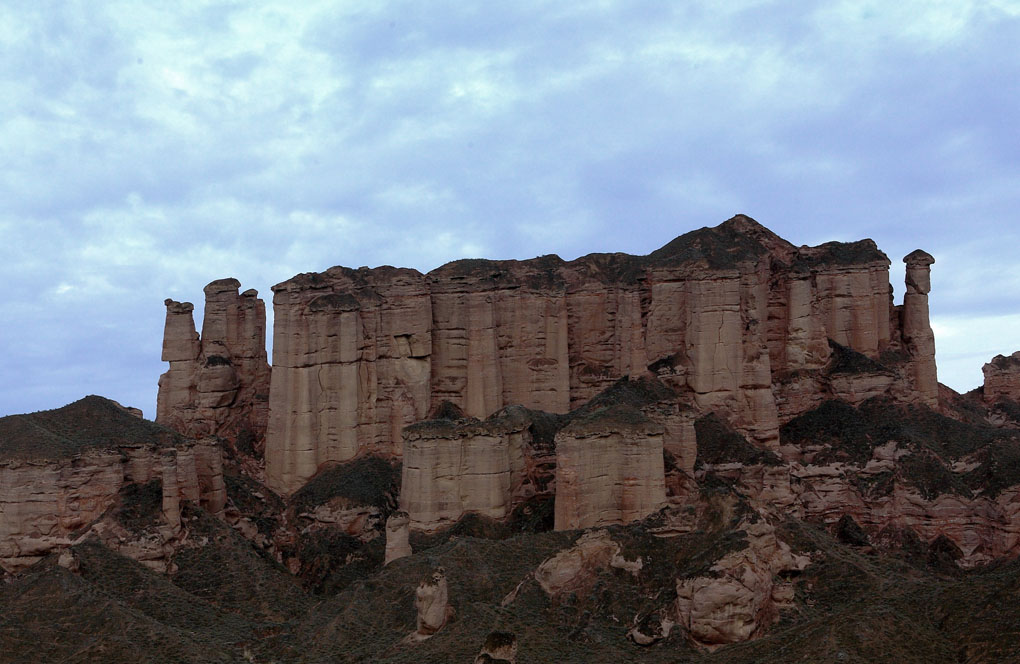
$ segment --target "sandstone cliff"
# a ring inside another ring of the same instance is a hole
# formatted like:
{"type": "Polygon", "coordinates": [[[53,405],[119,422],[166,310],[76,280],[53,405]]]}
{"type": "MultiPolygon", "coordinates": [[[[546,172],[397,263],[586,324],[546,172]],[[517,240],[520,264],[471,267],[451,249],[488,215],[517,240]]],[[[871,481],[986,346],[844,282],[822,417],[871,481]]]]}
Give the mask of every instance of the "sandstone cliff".
{"type": "Polygon", "coordinates": [[[162,515],[168,529],[154,536],[159,540],[148,547],[135,542],[136,559],[153,560],[154,567],[163,564],[162,544],[181,533],[181,501],[188,500],[218,515],[223,510],[226,500],[220,448],[213,441],[193,442],[164,427],[147,422],[111,401],[91,396],[57,410],[0,418],[0,566],[11,571],[27,567],[52,551],[78,541],[98,526],[101,535],[112,527],[99,522],[109,509],[119,503],[122,490],[128,485],[143,485],[158,479],[162,484],[162,515]]]}
{"type": "Polygon", "coordinates": [[[927,318],[929,256],[918,251],[908,256],[907,298],[903,307],[893,307],[887,257],[870,240],[797,248],[743,215],[719,225],[685,234],[647,256],[596,253],[570,262],[550,255],[527,261],[459,260],[426,274],[398,268],[334,268],[318,274],[302,274],[274,287],[274,356],[266,458],[267,483],[278,492],[293,493],[325,462],[345,461],[364,453],[401,457],[400,430],[420,420],[442,401],[450,401],[471,417],[484,418],[511,404],[560,414],[582,405],[620,377],[652,371],[686,396],[696,410],[720,412],[760,447],[777,450],[779,425],[818,404],[813,376],[830,362],[830,340],[872,359],[898,353],[899,360],[886,383],[901,385],[900,397],[935,404],[934,344],[927,318]]]}

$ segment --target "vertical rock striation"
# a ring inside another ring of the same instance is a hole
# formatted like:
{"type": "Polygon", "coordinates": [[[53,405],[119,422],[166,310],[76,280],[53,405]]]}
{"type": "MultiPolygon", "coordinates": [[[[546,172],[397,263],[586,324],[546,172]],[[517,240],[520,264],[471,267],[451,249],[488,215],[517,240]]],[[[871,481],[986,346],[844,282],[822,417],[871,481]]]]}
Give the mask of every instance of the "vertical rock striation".
{"type": "Polygon", "coordinates": [[[214,436],[223,438],[251,455],[260,456],[268,418],[270,372],[265,347],[266,314],[264,304],[254,289],[238,294],[240,284],[235,278],[212,281],[205,288],[206,300],[201,338],[196,332],[193,320],[193,304],[168,299],[162,359],[170,363],[169,370],[160,377],[156,421],[193,438],[214,436]]]}
{"type": "Polygon", "coordinates": [[[13,571],[27,567],[54,550],[72,544],[72,533],[78,539],[120,501],[119,494],[126,485],[162,481],[162,517],[175,536],[181,529],[180,504],[187,499],[217,515],[223,511],[226,498],[221,449],[214,440],[188,441],[166,428],[140,419],[114,402],[93,395],[59,409],[0,418],[0,567],[13,571]]]}
{"type": "Polygon", "coordinates": [[[432,362],[432,305],[423,276],[414,270],[385,267],[376,270],[332,268],[323,274],[303,274],[274,287],[275,328],[269,427],[267,435],[266,474],[269,487],[288,493],[301,486],[324,462],[345,462],[364,452],[400,457],[401,429],[424,418],[429,409],[432,362]]]}
{"type": "MultiPolygon", "coordinates": [[[[901,368],[928,404],[937,399],[933,343],[927,316],[927,253],[908,256],[908,295],[902,308],[893,307],[888,258],[869,240],[797,248],[742,214],[718,226],[689,232],[646,256],[595,253],[569,262],[552,255],[525,261],[461,260],[424,274],[408,268],[332,268],[322,273],[301,274],[274,287],[274,352],[266,434],[266,480],[272,489],[288,495],[304,484],[326,462],[343,462],[367,453],[399,459],[404,453],[400,432],[446,400],[471,417],[484,418],[512,404],[561,415],[580,406],[620,378],[652,371],[701,412],[717,411],[760,448],[777,450],[779,424],[815,407],[835,390],[864,394],[893,387],[819,385],[817,374],[831,364],[830,341],[877,361],[886,351],[902,351],[907,360],[901,368]]],[[[215,433],[229,438],[248,421],[257,438],[265,419],[266,371],[254,346],[264,320],[253,296],[237,296],[235,280],[222,280],[207,287],[207,307],[201,340],[194,332],[189,304],[168,301],[164,359],[172,364],[161,380],[159,419],[190,433],[215,433]]]]}
{"type": "Polygon", "coordinates": [[[938,402],[938,386],[936,370],[934,334],[930,325],[928,295],[931,289],[930,280],[930,265],[934,263],[934,257],[920,250],[916,250],[902,259],[906,265],[906,292],[904,298],[902,317],[902,334],[904,345],[912,360],[911,375],[914,389],[918,392],[923,402],[930,406],[936,406],[938,402]]]}
{"type": "Polygon", "coordinates": [[[578,417],[556,435],[556,461],[555,530],[566,530],[627,523],[644,518],[666,503],[663,446],[663,427],[649,419],[636,409],[625,406],[598,411],[594,415],[578,417]]]}

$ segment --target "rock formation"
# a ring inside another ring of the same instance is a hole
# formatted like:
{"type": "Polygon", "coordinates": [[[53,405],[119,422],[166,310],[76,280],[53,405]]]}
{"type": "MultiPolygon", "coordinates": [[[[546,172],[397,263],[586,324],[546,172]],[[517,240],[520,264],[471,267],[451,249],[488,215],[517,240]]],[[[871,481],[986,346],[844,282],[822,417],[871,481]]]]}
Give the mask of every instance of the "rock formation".
{"type": "Polygon", "coordinates": [[[928,295],[931,289],[930,274],[930,265],[934,263],[934,257],[921,250],[916,250],[902,259],[906,265],[906,292],[904,298],[902,321],[902,336],[907,351],[913,360],[912,372],[913,386],[927,405],[934,407],[938,402],[938,385],[936,371],[934,334],[930,325],[928,295]]]}
{"type": "Polygon", "coordinates": [[[713,648],[724,644],[746,641],[778,620],[779,611],[792,599],[792,586],[787,583],[775,583],[777,573],[803,570],[810,562],[808,558],[794,555],[788,545],[776,537],[774,528],[761,518],[755,522],[742,524],[739,528],[747,536],[747,547],[727,554],[714,563],[706,575],[678,579],[676,586],[678,623],[696,643],[713,648]]]}
{"type": "Polygon", "coordinates": [[[238,294],[240,283],[234,279],[220,279],[205,286],[206,300],[201,338],[196,332],[192,314],[194,307],[189,302],[164,301],[167,307],[162,359],[170,364],[169,370],[160,377],[156,421],[170,427],[191,438],[222,437],[246,454],[258,457],[264,440],[268,416],[270,371],[266,353],[266,320],[264,304],[254,289],[238,294]]]}
{"type": "Polygon", "coordinates": [[[386,522],[385,531],[385,552],[384,565],[388,565],[392,561],[412,555],[412,551],[409,542],[409,517],[407,513],[398,511],[390,515],[386,522]]]}
{"type": "Polygon", "coordinates": [[[573,546],[556,554],[542,563],[535,572],[535,580],[546,594],[554,598],[570,593],[585,593],[595,584],[600,573],[614,567],[635,573],[642,568],[642,560],[628,561],[621,555],[621,548],[604,529],[589,531],[576,540],[573,546]]]}
{"type": "Polygon", "coordinates": [[[445,414],[454,418],[442,417],[422,422],[404,429],[401,492],[401,507],[409,514],[411,529],[432,532],[454,523],[469,512],[495,519],[505,519],[516,505],[538,494],[549,494],[548,483],[552,475],[546,468],[556,463],[551,438],[556,426],[548,414],[517,407],[502,410],[484,421],[466,417],[454,408],[445,414]]]}
{"type": "Polygon", "coordinates": [[[189,441],[165,428],[140,419],[117,403],[92,395],[60,409],[0,418],[0,566],[11,571],[27,567],[52,551],[81,538],[119,499],[119,493],[128,484],[145,484],[153,480],[162,481],[162,512],[173,536],[181,531],[180,502],[187,499],[217,515],[223,511],[225,499],[221,451],[214,441],[189,441]]]}
{"type": "Polygon", "coordinates": [[[1004,399],[1020,403],[1020,350],[1009,356],[998,355],[989,362],[983,366],[984,381],[982,395],[985,402],[992,403],[1004,399]]]}
{"type": "Polygon", "coordinates": [[[414,605],[417,612],[416,630],[411,636],[411,641],[420,641],[430,638],[444,626],[452,615],[452,608],[449,603],[449,594],[447,581],[444,568],[440,567],[426,575],[415,591],[415,598],[414,605]]]}
{"type": "Polygon", "coordinates": [[[551,255],[527,261],[464,260],[451,263],[425,275],[405,268],[332,268],[321,274],[301,274],[273,288],[276,326],[266,469],[269,486],[285,494],[298,489],[323,463],[348,460],[365,453],[402,456],[400,430],[423,419],[438,403],[449,401],[479,420],[511,404],[558,414],[580,406],[621,377],[652,370],[686,396],[696,410],[720,412],[760,447],[777,449],[779,424],[817,405],[812,374],[830,362],[829,340],[876,360],[886,351],[902,350],[907,360],[888,382],[911,380],[926,404],[937,398],[933,344],[927,317],[927,264],[922,251],[908,257],[908,295],[902,314],[892,305],[887,258],[870,240],[797,248],[743,215],[721,225],[688,233],[649,255],[595,254],[567,262],[551,255]]]}
{"type": "Polygon", "coordinates": [[[664,505],[666,501],[663,447],[663,427],[633,408],[618,407],[575,419],[556,435],[556,476],[555,527],[559,530],[575,529],[626,523],[644,518],[664,505]]]}

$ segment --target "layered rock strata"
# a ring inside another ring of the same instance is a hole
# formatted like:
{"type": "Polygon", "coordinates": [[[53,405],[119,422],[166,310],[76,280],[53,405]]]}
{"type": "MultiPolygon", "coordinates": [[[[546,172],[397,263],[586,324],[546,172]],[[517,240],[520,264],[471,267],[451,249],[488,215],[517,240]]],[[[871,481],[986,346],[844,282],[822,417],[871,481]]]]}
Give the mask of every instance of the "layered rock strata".
{"type": "Polygon", "coordinates": [[[267,362],[265,305],[254,289],[238,294],[240,283],[234,279],[223,279],[212,282],[205,287],[205,306],[201,338],[195,330],[192,303],[167,299],[162,359],[170,364],[168,371],[159,378],[156,421],[170,427],[191,438],[221,437],[257,457],[261,448],[268,419],[270,369],[267,362]]]}
{"type": "Polygon", "coordinates": [[[737,433],[714,431],[699,420],[699,461],[694,475],[700,483],[711,477],[733,484],[760,510],[819,523],[835,524],[847,516],[878,541],[895,532],[912,532],[925,544],[944,538],[959,549],[958,566],[971,567],[1020,553],[1020,479],[1011,460],[1020,438],[1016,433],[991,428],[986,424],[968,425],[943,416],[921,405],[904,406],[876,398],[855,408],[844,402],[831,401],[783,426],[784,450],[797,450],[785,460],[760,453],[737,433]]]}
{"type": "Polygon", "coordinates": [[[159,426],[142,421],[115,403],[99,397],[90,397],[53,411],[0,418],[0,566],[11,571],[27,567],[46,555],[79,539],[119,500],[118,494],[126,484],[144,484],[158,478],[162,483],[162,512],[172,536],[181,530],[180,503],[186,499],[214,513],[221,513],[226,503],[221,450],[214,441],[190,442],[159,426]]]}
{"type": "Polygon", "coordinates": [[[303,274],[274,287],[274,359],[266,460],[267,483],[276,491],[292,493],[328,461],[345,461],[364,453],[401,456],[400,433],[446,399],[478,419],[513,404],[560,414],[581,405],[621,377],[652,370],[688,397],[696,410],[720,412],[760,447],[777,450],[779,424],[816,405],[797,376],[824,367],[830,358],[829,339],[876,360],[885,351],[902,351],[919,394],[930,403],[935,351],[927,322],[927,264],[917,251],[908,258],[908,300],[901,310],[892,304],[888,259],[870,240],[797,248],[743,215],[721,225],[688,233],[649,255],[593,254],[570,262],[551,255],[527,261],[459,260],[427,274],[389,267],[352,269],[336,267],[319,274],[303,274]]]}

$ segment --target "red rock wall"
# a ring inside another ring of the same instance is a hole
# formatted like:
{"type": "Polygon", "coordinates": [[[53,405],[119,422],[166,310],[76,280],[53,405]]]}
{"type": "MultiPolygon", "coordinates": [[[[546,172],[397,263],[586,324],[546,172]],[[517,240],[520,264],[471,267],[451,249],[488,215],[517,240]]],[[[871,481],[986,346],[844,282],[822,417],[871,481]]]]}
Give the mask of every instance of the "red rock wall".
{"type": "Polygon", "coordinates": [[[180,528],[180,500],[190,500],[215,514],[221,513],[226,499],[220,448],[212,440],[172,448],[157,448],[153,446],[124,446],[114,449],[96,449],[70,458],[32,461],[12,460],[0,462],[0,567],[13,571],[29,566],[54,550],[71,543],[71,534],[97,521],[117,500],[118,492],[127,483],[145,483],[157,477],[163,481],[163,511],[166,522],[176,531],[180,528]]]}
{"type": "MultiPolygon", "coordinates": [[[[426,275],[402,268],[333,268],[321,274],[304,274],[274,287],[275,333],[266,458],[267,481],[272,488],[287,494],[297,489],[325,462],[347,460],[364,453],[401,456],[400,431],[446,399],[469,415],[482,418],[512,403],[561,414],[582,404],[620,377],[652,371],[690,397],[699,410],[720,412],[760,447],[776,449],[778,424],[817,404],[818,391],[811,381],[776,388],[798,372],[820,370],[829,360],[828,338],[874,358],[889,348],[905,347],[915,359],[914,383],[931,387],[934,348],[922,331],[928,310],[912,300],[905,309],[910,344],[900,338],[898,317],[893,317],[887,259],[871,241],[796,248],[746,217],[736,217],[718,227],[693,231],[644,258],[617,254],[592,255],[568,262],[551,255],[528,261],[457,260],[426,275]]],[[[161,413],[190,422],[222,420],[218,408],[233,390],[228,370],[207,368],[205,381],[193,378],[201,372],[184,304],[169,303],[164,358],[172,363],[161,390],[161,413]]],[[[219,322],[231,316],[205,317],[218,339],[219,322]]],[[[206,332],[198,355],[208,354],[206,332]]]]}

